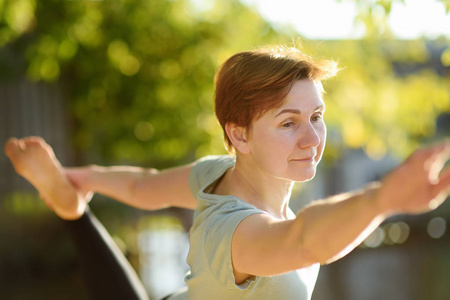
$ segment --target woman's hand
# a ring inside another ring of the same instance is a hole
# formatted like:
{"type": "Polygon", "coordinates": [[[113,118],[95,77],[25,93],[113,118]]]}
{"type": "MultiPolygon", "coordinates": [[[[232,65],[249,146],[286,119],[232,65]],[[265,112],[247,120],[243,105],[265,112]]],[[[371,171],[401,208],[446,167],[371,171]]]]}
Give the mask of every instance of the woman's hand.
{"type": "Polygon", "coordinates": [[[384,178],[381,184],[380,188],[376,194],[375,199],[382,212],[389,214],[401,213],[412,214],[424,213],[433,210],[443,203],[450,193],[450,167],[443,168],[450,157],[450,140],[442,143],[426,148],[418,150],[412,154],[409,158],[384,178]]]}

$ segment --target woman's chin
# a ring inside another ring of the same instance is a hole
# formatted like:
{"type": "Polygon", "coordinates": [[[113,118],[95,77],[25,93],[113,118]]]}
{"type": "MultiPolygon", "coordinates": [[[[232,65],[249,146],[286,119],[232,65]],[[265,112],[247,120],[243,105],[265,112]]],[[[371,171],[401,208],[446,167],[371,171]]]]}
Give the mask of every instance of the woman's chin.
{"type": "Polygon", "coordinates": [[[304,170],[304,171],[300,173],[295,175],[291,180],[297,182],[306,182],[311,180],[315,177],[316,171],[314,167],[314,170],[309,170],[311,171],[304,170]]]}

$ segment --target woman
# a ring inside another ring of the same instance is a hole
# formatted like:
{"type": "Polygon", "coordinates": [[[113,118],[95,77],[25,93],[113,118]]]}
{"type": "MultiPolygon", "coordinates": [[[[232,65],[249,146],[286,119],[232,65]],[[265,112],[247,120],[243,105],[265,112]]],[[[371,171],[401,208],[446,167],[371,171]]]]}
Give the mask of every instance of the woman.
{"type": "MultiPolygon", "coordinates": [[[[108,237],[85,208],[91,192],[101,193],[135,207],[152,210],[172,206],[196,209],[190,235],[190,250],[187,261],[192,269],[185,279],[189,290],[178,295],[182,299],[310,299],[320,266],[341,258],[357,246],[386,218],[397,213],[421,213],[436,208],[450,193],[450,169],[442,170],[450,155],[450,146],[448,142],[417,151],[383,180],[356,191],[315,202],[295,214],[288,207],[293,183],[311,180],[314,176],[325,145],[326,129],[323,117],[325,110],[320,81],[336,75],[335,63],[327,61],[317,62],[296,49],[280,47],[239,53],[228,59],[221,67],[216,75],[216,115],[224,131],[226,145],[232,156],[206,157],[192,164],[163,171],[130,167],[103,167],[93,166],[74,169],[63,169],[46,143],[40,138],[12,139],[6,145],[6,151],[18,173],[28,179],[38,190],[45,201],[62,219],[66,219],[69,229],[76,238],[87,269],[92,268],[100,251],[95,248],[83,246],[83,241],[104,243],[105,252],[114,252],[108,237]]],[[[118,295],[119,291],[110,292],[114,288],[125,290],[123,298],[128,292],[138,298],[146,297],[133,274],[120,277],[121,269],[128,270],[121,258],[116,258],[117,272],[104,272],[105,268],[116,263],[110,262],[101,264],[95,271],[89,271],[93,281],[105,278],[104,288],[97,282],[92,289],[99,299],[107,294],[118,295]],[[119,287],[124,282],[130,282],[127,289],[119,287]],[[104,273],[115,273],[109,278],[104,273]]]]}

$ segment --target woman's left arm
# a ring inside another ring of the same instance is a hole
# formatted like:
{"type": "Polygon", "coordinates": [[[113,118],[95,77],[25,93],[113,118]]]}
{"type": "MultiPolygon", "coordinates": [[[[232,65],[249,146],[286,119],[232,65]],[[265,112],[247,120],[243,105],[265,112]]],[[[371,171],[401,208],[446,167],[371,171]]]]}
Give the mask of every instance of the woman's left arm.
{"type": "Polygon", "coordinates": [[[450,143],[446,142],[429,148],[416,151],[405,162],[388,174],[384,180],[359,191],[343,194],[313,203],[298,213],[296,219],[285,221],[275,220],[266,215],[259,214],[248,217],[238,225],[233,236],[232,245],[232,260],[235,273],[254,275],[273,275],[319,263],[324,264],[332,262],[344,256],[357,246],[381,224],[389,216],[400,213],[409,214],[423,213],[434,209],[440,205],[450,193],[450,168],[443,169],[450,156],[450,143]]]}

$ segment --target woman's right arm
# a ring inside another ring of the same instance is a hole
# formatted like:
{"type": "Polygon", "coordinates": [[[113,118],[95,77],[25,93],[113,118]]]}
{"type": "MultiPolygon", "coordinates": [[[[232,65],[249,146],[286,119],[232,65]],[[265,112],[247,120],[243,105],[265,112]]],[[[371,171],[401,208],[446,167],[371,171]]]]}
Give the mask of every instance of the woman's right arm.
{"type": "Polygon", "coordinates": [[[98,193],[109,197],[134,207],[149,210],[154,210],[169,207],[180,207],[184,208],[195,209],[197,202],[195,198],[192,194],[189,187],[189,175],[192,168],[192,164],[160,171],[153,169],[147,169],[138,167],[122,166],[103,167],[94,165],[85,167],[75,168],[66,168],[65,171],[67,176],[76,187],[85,194],[92,192],[98,193]]]}

